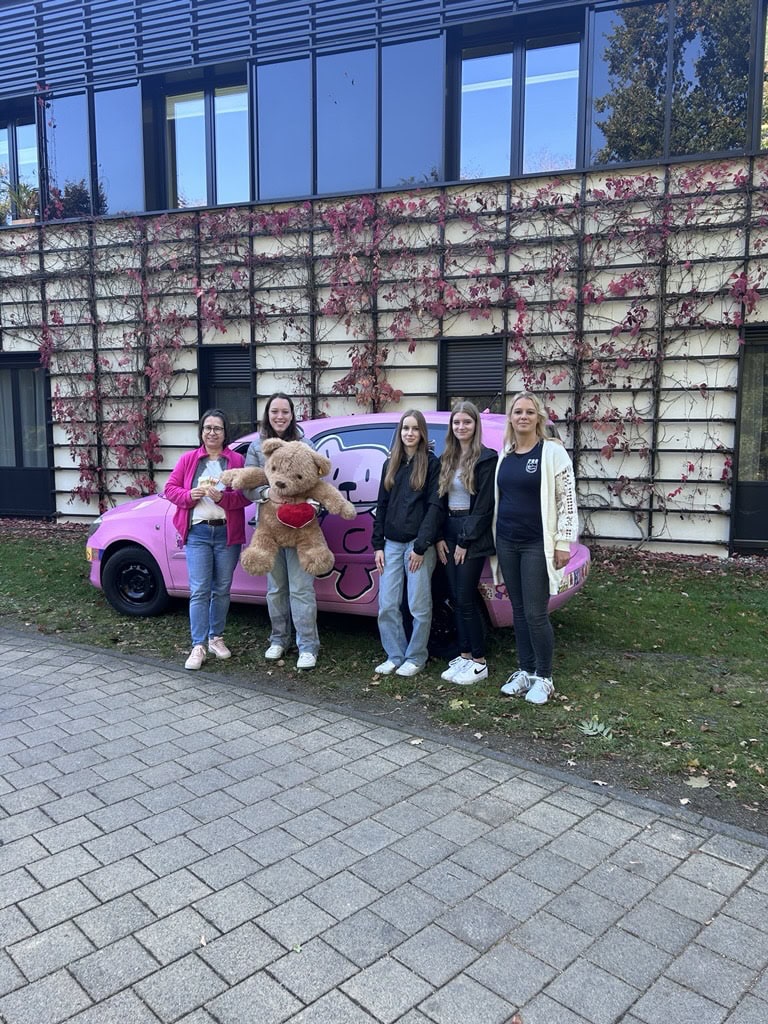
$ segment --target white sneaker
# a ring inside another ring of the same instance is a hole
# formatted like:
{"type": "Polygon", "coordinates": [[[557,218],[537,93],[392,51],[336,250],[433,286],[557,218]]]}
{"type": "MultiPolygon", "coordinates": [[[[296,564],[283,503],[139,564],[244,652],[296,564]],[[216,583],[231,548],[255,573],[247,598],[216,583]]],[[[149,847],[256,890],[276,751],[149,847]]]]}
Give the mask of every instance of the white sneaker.
{"type": "Polygon", "coordinates": [[[510,696],[523,696],[529,691],[532,685],[534,677],[521,668],[510,675],[507,681],[501,686],[500,691],[502,694],[510,696]]]}
{"type": "Polygon", "coordinates": [[[393,673],[398,667],[394,662],[388,659],[375,667],[374,672],[379,675],[388,675],[393,673]]]}
{"type": "Polygon", "coordinates": [[[546,703],[554,691],[554,686],[551,679],[534,675],[532,678],[532,684],[525,697],[525,701],[538,705],[542,705],[546,703]]]}
{"type": "Polygon", "coordinates": [[[488,679],[488,668],[487,663],[480,663],[473,660],[466,660],[462,670],[454,675],[451,681],[457,685],[472,685],[488,679]]]}
{"type": "Polygon", "coordinates": [[[266,660],[275,661],[280,660],[285,655],[285,648],[281,645],[276,643],[272,643],[265,652],[264,656],[266,660]]]}
{"type": "Polygon", "coordinates": [[[203,644],[194,645],[185,663],[185,669],[190,670],[199,670],[207,659],[207,654],[203,644]]]}
{"type": "Polygon", "coordinates": [[[441,679],[448,681],[453,681],[456,675],[463,670],[467,662],[462,656],[458,656],[450,661],[447,669],[441,673],[441,679]]]}
{"type": "Polygon", "coordinates": [[[296,668],[300,670],[307,670],[315,668],[317,663],[317,655],[311,652],[305,652],[300,652],[296,664],[296,668]]]}
{"type": "Polygon", "coordinates": [[[412,677],[422,671],[422,666],[418,666],[414,663],[410,661],[405,661],[402,665],[397,668],[395,674],[402,677],[412,677]]]}
{"type": "Polygon", "coordinates": [[[209,637],[208,646],[208,651],[213,654],[219,659],[223,660],[231,658],[231,652],[224,642],[223,638],[220,636],[209,637]]]}

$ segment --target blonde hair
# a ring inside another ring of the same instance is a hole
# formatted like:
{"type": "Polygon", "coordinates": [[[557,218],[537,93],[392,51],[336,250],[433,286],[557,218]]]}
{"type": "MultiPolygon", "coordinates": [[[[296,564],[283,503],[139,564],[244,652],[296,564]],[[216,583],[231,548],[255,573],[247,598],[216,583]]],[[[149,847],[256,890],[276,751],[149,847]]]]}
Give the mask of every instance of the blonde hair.
{"type": "Polygon", "coordinates": [[[412,490],[418,491],[423,489],[426,483],[428,466],[428,430],[425,418],[421,410],[411,409],[404,412],[399,422],[390,454],[387,470],[384,479],[384,486],[387,491],[391,491],[397,474],[406,456],[401,434],[404,421],[410,417],[415,418],[420,434],[420,438],[417,449],[413,457],[413,466],[410,477],[410,485],[412,490]]]}
{"type": "Polygon", "coordinates": [[[474,477],[476,465],[481,453],[482,443],[482,429],[479,410],[471,401],[458,401],[451,409],[444,449],[440,459],[441,466],[438,487],[438,492],[441,497],[448,493],[456,470],[460,468],[460,481],[470,494],[475,494],[475,484],[474,477]],[[475,429],[468,451],[464,454],[460,443],[453,432],[454,417],[460,413],[465,413],[475,422],[475,429]]]}
{"type": "Polygon", "coordinates": [[[511,420],[511,414],[517,402],[523,399],[531,401],[536,411],[536,437],[542,440],[551,436],[547,425],[548,417],[542,402],[538,396],[528,391],[522,391],[513,396],[508,407],[506,429],[504,439],[504,447],[514,449],[516,442],[511,420]]]}

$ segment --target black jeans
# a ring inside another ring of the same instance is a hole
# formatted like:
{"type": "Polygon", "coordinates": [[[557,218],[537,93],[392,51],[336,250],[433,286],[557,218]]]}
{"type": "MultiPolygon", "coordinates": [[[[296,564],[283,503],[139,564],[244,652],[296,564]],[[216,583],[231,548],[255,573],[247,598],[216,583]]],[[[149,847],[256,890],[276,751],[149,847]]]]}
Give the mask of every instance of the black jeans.
{"type": "Polygon", "coordinates": [[[516,543],[497,537],[496,549],[501,571],[513,609],[513,621],[520,669],[533,673],[551,679],[554,648],[554,634],[548,614],[549,584],[543,541],[532,543],[516,543]]]}
{"type": "Polygon", "coordinates": [[[454,552],[462,521],[460,517],[449,517],[445,523],[444,538],[448,546],[448,559],[445,569],[455,610],[459,653],[471,653],[474,658],[481,658],[485,656],[485,629],[483,619],[478,606],[478,584],[485,561],[485,557],[467,558],[460,566],[454,563],[454,552]]]}

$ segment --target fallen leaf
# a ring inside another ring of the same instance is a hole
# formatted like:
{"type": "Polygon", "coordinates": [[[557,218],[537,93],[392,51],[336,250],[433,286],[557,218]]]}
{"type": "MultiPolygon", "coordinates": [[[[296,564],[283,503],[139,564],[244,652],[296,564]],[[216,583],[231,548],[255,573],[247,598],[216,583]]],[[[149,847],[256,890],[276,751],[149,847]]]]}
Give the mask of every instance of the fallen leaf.
{"type": "Polygon", "coordinates": [[[684,780],[684,784],[692,788],[706,788],[710,786],[710,780],[702,776],[693,776],[684,780]]]}
{"type": "Polygon", "coordinates": [[[420,745],[424,742],[422,738],[414,738],[409,741],[411,745],[420,745]]]}
{"type": "Polygon", "coordinates": [[[690,799],[688,798],[681,798],[679,801],[681,805],[685,806],[686,805],[690,803],[690,799]]]}
{"type": "Polygon", "coordinates": [[[484,734],[480,732],[476,732],[475,734],[474,732],[474,738],[479,739],[483,738],[483,736],[484,734]]]}
{"type": "Polygon", "coordinates": [[[206,940],[204,935],[201,935],[200,940],[200,942],[202,946],[206,946],[207,945],[206,940]]]}
{"type": "Polygon", "coordinates": [[[597,779],[593,779],[592,782],[595,785],[600,787],[604,787],[609,785],[608,783],[597,779]]]}
{"type": "Polygon", "coordinates": [[[737,783],[737,782],[733,780],[729,780],[726,784],[727,788],[736,788],[738,784],[737,783]]]}

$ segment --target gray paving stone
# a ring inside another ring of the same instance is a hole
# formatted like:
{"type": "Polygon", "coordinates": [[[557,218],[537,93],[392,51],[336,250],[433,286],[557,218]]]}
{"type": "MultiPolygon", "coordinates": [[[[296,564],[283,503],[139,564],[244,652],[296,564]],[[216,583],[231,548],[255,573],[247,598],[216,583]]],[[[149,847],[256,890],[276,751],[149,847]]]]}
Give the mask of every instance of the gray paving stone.
{"type": "Polygon", "coordinates": [[[105,902],[152,881],[157,877],[133,857],[128,857],[88,874],[81,879],[87,887],[101,902],[105,902]]]}
{"type": "Polygon", "coordinates": [[[338,921],[347,917],[378,900],[381,895],[379,891],[348,871],[341,871],[336,875],[315,885],[306,891],[306,896],[338,921]]]}
{"type": "Polygon", "coordinates": [[[413,934],[445,912],[445,903],[416,888],[410,883],[406,883],[372,903],[370,909],[375,913],[406,933],[413,934]]]}
{"type": "Polygon", "coordinates": [[[596,966],[583,961],[571,965],[546,987],[546,994],[575,1013],[596,1024],[613,1024],[620,1019],[639,996],[638,990],[596,966]]]}
{"type": "MultiPolygon", "coordinates": [[[[148,837],[154,843],[161,843],[167,840],[183,834],[197,831],[198,821],[181,807],[176,807],[155,814],[142,820],[137,823],[138,830],[148,837]]],[[[189,837],[195,842],[194,836],[189,837]]]]}
{"type": "Polygon", "coordinates": [[[425,981],[401,964],[390,958],[382,958],[363,970],[341,986],[342,990],[364,1008],[385,1024],[390,1024],[429,995],[432,989],[425,981]]]}
{"type": "Polygon", "coordinates": [[[444,984],[474,961],[479,955],[474,948],[458,939],[443,929],[430,924],[425,928],[392,950],[392,956],[430,983],[434,988],[444,984]]]}
{"type": "Polygon", "coordinates": [[[152,955],[160,964],[165,965],[195,951],[202,952],[206,944],[215,940],[219,936],[220,932],[192,908],[188,907],[143,927],[133,929],[136,938],[152,955]]]}
{"type": "Polygon", "coordinates": [[[367,819],[347,827],[337,832],[337,838],[344,843],[364,856],[369,855],[389,846],[400,838],[399,833],[385,825],[373,819],[367,819]]]}
{"type": "Polygon", "coordinates": [[[69,1019],[68,1024],[129,1024],[157,1024],[159,1018],[147,1008],[135,994],[129,991],[123,991],[69,1019]]]}
{"type": "Polygon", "coordinates": [[[514,807],[517,813],[536,804],[540,801],[546,799],[550,792],[546,786],[531,781],[521,774],[499,784],[493,791],[494,796],[507,802],[514,807]]]}
{"type": "Polygon", "coordinates": [[[258,1024],[280,1024],[302,1009],[302,1004],[281,986],[262,972],[252,976],[211,1001],[208,1008],[220,1024],[240,1024],[251,1019],[254,1007],[258,1007],[258,1024]]]}
{"type": "Polygon", "coordinates": [[[134,985],[134,990],[163,1021],[174,1021],[180,1016],[206,1004],[227,988],[226,983],[211,970],[196,954],[192,953],[182,959],[162,968],[147,978],[134,985]]]}
{"type": "MultiPolygon", "coordinates": [[[[250,835],[262,833],[275,826],[280,825],[290,820],[293,816],[290,810],[278,803],[276,799],[268,798],[244,807],[232,815],[232,819],[246,829],[250,835]]],[[[229,793],[236,788],[231,787],[229,793]]]]}
{"type": "MultiPolygon", "coordinates": [[[[725,902],[725,897],[703,886],[674,875],[664,880],[655,887],[651,897],[654,902],[702,924],[712,918],[725,902]]],[[[729,910],[733,916],[739,916],[734,913],[732,900],[729,910]]]]}
{"type": "Polygon", "coordinates": [[[553,900],[553,893],[519,875],[515,867],[482,888],[478,894],[484,900],[519,922],[523,922],[527,920],[553,900]]]}
{"type": "Polygon", "coordinates": [[[638,837],[627,844],[607,858],[608,863],[617,865],[627,872],[647,879],[652,882],[658,882],[667,877],[680,868],[683,861],[679,858],[658,850],[642,841],[642,837],[638,837]]]}
{"type": "Polygon", "coordinates": [[[738,866],[751,870],[768,861],[768,850],[751,844],[746,843],[726,835],[716,834],[706,839],[701,845],[702,852],[714,856],[738,866]]]}
{"type": "Polygon", "coordinates": [[[713,921],[698,933],[697,942],[719,954],[730,957],[734,961],[756,969],[763,969],[768,963],[768,934],[730,917],[725,912],[717,915],[713,921]]]}
{"type": "Polygon", "coordinates": [[[465,1024],[470,1020],[481,1021],[485,1024],[505,1024],[513,1014],[515,1008],[506,1001],[465,975],[461,975],[440,989],[422,1003],[420,1008],[437,1024],[465,1024]]]}
{"type": "Polygon", "coordinates": [[[413,879],[413,884],[448,905],[453,905],[467,898],[480,890],[486,885],[485,879],[471,871],[451,861],[444,861],[439,864],[427,869],[413,879]]]}
{"type": "Polygon", "coordinates": [[[96,900],[80,881],[73,880],[33,896],[21,902],[20,907],[23,912],[32,922],[39,931],[52,927],[95,906],[96,900]]]}
{"type": "Polygon", "coordinates": [[[5,952],[0,951],[0,997],[5,995],[25,985],[28,981],[5,952]]]}
{"type": "Polygon", "coordinates": [[[517,821],[511,821],[486,833],[485,838],[504,848],[522,858],[528,856],[549,844],[550,838],[547,834],[517,821]]]}
{"type": "MultiPolygon", "coordinates": [[[[289,1018],[285,1024],[375,1024],[376,1019],[356,1005],[341,992],[335,991],[329,993],[296,1015],[289,1018]]],[[[403,1018],[402,1024],[406,1022],[407,1018],[403,1018]]]]}
{"type": "Polygon", "coordinates": [[[700,927],[697,922],[665,908],[648,899],[633,909],[622,918],[620,923],[621,927],[665,951],[677,954],[699,933],[700,927]]]}
{"type": "Polygon", "coordinates": [[[639,902],[655,888],[651,881],[627,871],[615,863],[600,865],[587,873],[580,879],[580,885],[626,908],[633,906],[639,902]]]}
{"type": "Polygon", "coordinates": [[[517,923],[497,909],[478,897],[472,896],[437,919],[436,923],[464,942],[469,944],[479,950],[486,950],[497,941],[515,928],[517,923]]]}
{"type": "Polygon", "coordinates": [[[320,880],[317,875],[290,858],[253,873],[248,882],[257,892],[262,893],[272,904],[284,901],[308,890],[320,880]]]}
{"type": "Polygon", "coordinates": [[[242,880],[252,875],[259,870],[259,864],[235,847],[231,847],[190,864],[190,870],[206,884],[213,889],[220,889],[242,880]]]}
{"type": "Polygon", "coordinates": [[[745,886],[728,901],[728,914],[738,920],[764,932],[768,932],[768,914],[766,914],[766,900],[764,894],[745,886]]]}
{"type": "MultiPolygon", "coordinates": [[[[5,874],[23,866],[29,866],[34,862],[48,857],[48,852],[42,844],[30,836],[25,836],[14,841],[5,838],[0,849],[0,875],[5,874]]],[[[45,827],[49,826],[51,822],[47,821],[45,827]]]]}
{"type": "Polygon", "coordinates": [[[76,846],[32,863],[28,866],[28,870],[44,888],[49,889],[68,881],[79,877],[100,866],[100,861],[80,847],[76,846]]]}
{"type": "Polygon", "coordinates": [[[0,910],[0,936],[2,940],[3,947],[9,946],[16,942],[28,937],[36,931],[24,915],[13,905],[0,910]]]}
{"type": "Polygon", "coordinates": [[[2,885],[0,885],[0,910],[8,907],[41,891],[41,887],[25,869],[20,868],[15,870],[2,874],[2,885]]]}
{"type": "Polygon", "coordinates": [[[184,830],[188,839],[210,854],[217,853],[251,837],[253,833],[247,828],[236,821],[232,818],[217,820],[204,825],[200,825],[182,809],[175,811],[168,811],[168,815],[178,813],[190,818],[190,826],[184,830]]]}
{"type": "Polygon", "coordinates": [[[305,943],[336,923],[335,919],[307,899],[302,894],[261,915],[256,921],[257,925],[280,942],[287,949],[291,949],[294,945],[305,943]]]}
{"type": "Polygon", "coordinates": [[[374,820],[380,824],[392,830],[402,836],[408,835],[436,819],[438,815],[436,810],[427,810],[410,801],[406,800],[399,804],[389,806],[375,813],[374,820]]]}
{"type": "Polygon", "coordinates": [[[457,845],[463,845],[476,839],[488,832],[489,826],[482,822],[461,811],[456,810],[430,823],[428,830],[457,845]]]}
{"type": "Polygon", "coordinates": [[[38,833],[37,838],[51,854],[57,854],[101,835],[101,830],[85,816],[79,816],[38,833]]]}
{"type": "Polygon", "coordinates": [[[561,971],[582,953],[592,942],[592,936],[584,931],[553,916],[546,911],[541,911],[513,932],[515,944],[528,951],[540,959],[561,971]]]}
{"type": "Polygon", "coordinates": [[[738,1008],[730,1015],[726,1019],[725,1024],[764,1024],[768,1017],[768,1003],[748,995],[740,1004],[738,1008]]]}
{"type": "Polygon", "coordinates": [[[57,1024],[90,1005],[91,1001],[88,996],[72,977],[63,970],[58,971],[13,992],[0,999],[0,1018],[6,1024],[57,1024]]]}
{"type": "Polygon", "coordinates": [[[643,830],[642,837],[644,842],[657,849],[683,860],[700,847],[702,842],[702,833],[693,827],[679,822],[674,822],[667,820],[659,820],[643,830]]]}
{"type": "Polygon", "coordinates": [[[8,947],[8,952],[16,964],[29,980],[34,981],[67,965],[70,961],[85,955],[93,950],[94,946],[78,927],[69,920],[52,928],[45,930],[8,947]]]}
{"type": "Polygon", "coordinates": [[[101,808],[103,804],[91,794],[84,791],[71,796],[54,799],[46,804],[46,813],[55,823],[63,823],[72,819],[91,814],[101,808]]]}
{"type": "Polygon", "coordinates": [[[86,956],[70,965],[69,970],[94,1001],[100,1001],[129,986],[157,970],[158,963],[131,935],[117,942],[86,956]]]}
{"type": "Polygon", "coordinates": [[[307,848],[300,848],[293,852],[293,859],[300,864],[321,878],[327,878],[339,871],[349,867],[362,859],[362,854],[332,836],[307,848]]]}
{"type": "Polygon", "coordinates": [[[89,819],[95,823],[103,832],[108,833],[143,820],[149,816],[149,810],[138,799],[129,798],[112,804],[98,806],[96,810],[85,812],[89,819]]]}
{"type": "Polygon", "coordinates": [[[295,950],[291,951],[270,965],[269,972],[274,978],[306,1004],[313,1002],[330,990],[339,986],[358,971],[358,967],[321,939],[317,938],[295,950]]]}
{"type": "Polygon", "coordinates": [[[686,861],[682,863],[677,871],[678,875],[725,895],[731,895],[742,885],[749,873],[747,869],[724,861],[717,857],[708,855],[701,850],[691,855],[686,861]]]}
{"type": "Polygon", "coordinates": [[[421,871],[420,867],[413,862],[395,852],[390,848],[386,848],[357,861],[352,865],[351,870],[353,874],[374,886],[381,892],[387,893],[411,879],[421,871]]]}
{"type": "Polygon", "coordinates": [[[642,996],[633,1007],[633,1014],[646,1024],[658,1024],[665,1020],[675,1024],[722,1024],[728,1011],[724,1008],[666,978],[661,978],[642,996]]]}
{"type": "MultiPolygon", "coordinates": [[[[575,824],[575,830],[600,841],[616,849],[622,846],[643,830],[638,825],[621,820],[614,815],[601,809],[597,809],[587,817],[575,824]]],[[[648,834],[644,832],[644,837],[647,841],[648,834]]]]}
{"type": "Polygon", "coordinates": [[[757,973],[755,969],[745,967],[694,942],[670,964],[665,972],[667,977],[702,995],[731,1009],[733,1008],[755,979],[757,973]]]}
{"type": "Polygon", "coordinates": [[[638,989],[643,990],[659,976],[672,958],[670,954],[626,931],[619,927],[614,927],[607,932],[584,953],[588,959],[619,979],[638,989]]]}
{"type": "Polygon", "coordinates": [[[388,953],[406,939],[406,934],[368,910],[363,910],[323,933],[322,938],[359,967],[366,967],[388,953]]]}
{"type": "MultiPolygon", "coordinates": [[[[589,1024],[583,1017],[566,1008],[545,994],[540,994],[524,1007],[525,1024],[589,1024]]],[[[629,1017],[622,1019],[621,1024],[629,1024],[629,1017]]],[[[659,1020],[656,1024],[663,1024],[659,1020]]]]}
{"type": "Polygon", "coordinates": [[[230,984],[235,984],[276,961],[286,952],[284,947],[251,922],[246,922],[241,926],[220,937],[208,942],[205,947],[198,950],[200,957],[230,984]]]}
{"type": "Polygon", "coordinates": [[[140,887],[136,890],[136,894],[159,918],[184,907],[195,903],[210,894],[211,890],[187,870],[183,869],[161,879],[140,887]]]}
{"type": "Polygon", "coordinates": [[[126,894],[81,915],[75,919],[78,926],[96,946],[103,947],[139,929],[155,919],[154,914],[131,893],[126,894]]]}
{"type": "Polygon", "coordinates": [[[304,849],[304,843],[281,828],[272,828],[261,834],[252,837],[237,844],[240,849],[262,866],[267,866],[295,854],[304,849]]]}
{"type": "Polygon", "coordinates": [[[510,941],[502,941],[493,947],[468,968],[467,973],[478,982],[493,991],[512,1005],[522,1006],[542,990],[556,974],[555,969],[520,949],[510,941]]]}
{"type": "Polygon", "coordinates": [[[398,840],[390,847],[393,851],[414,862],[423,868],[428,868],[453,855],[459,848],[456,843],[443,838],[426,829],[421,829],[411,835],[398,840]]]}
{"type": "Polygon", "coordinates": [[[552,899],[547,906],[549,912],[564,921],[595,936],[599,935],[612,925],[622,916],[623,908],[617,904],[580,885],[576,884],[552,899]]]}

